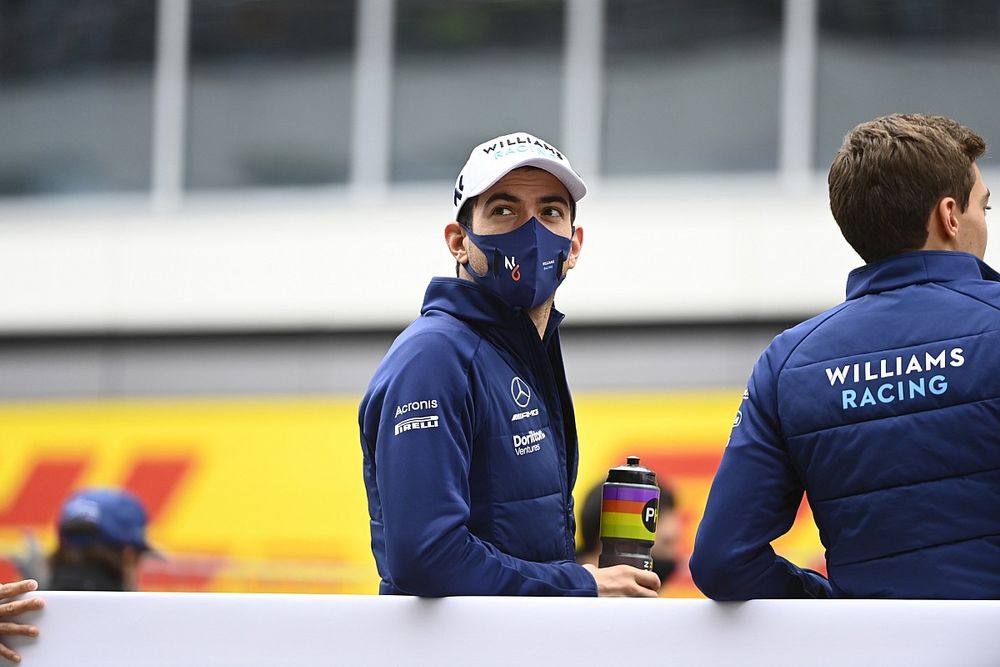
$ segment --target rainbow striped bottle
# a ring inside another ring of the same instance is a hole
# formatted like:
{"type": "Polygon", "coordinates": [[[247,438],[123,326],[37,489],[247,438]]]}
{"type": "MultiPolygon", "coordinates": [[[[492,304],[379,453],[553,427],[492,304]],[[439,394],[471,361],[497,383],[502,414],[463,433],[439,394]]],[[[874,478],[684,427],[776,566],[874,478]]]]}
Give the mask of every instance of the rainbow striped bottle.
{"type": "Polygon", "coordinates": [[[652,570],[651,549],[654,543],[660,491],[657,485],[655,472],[639,465],[639,456],[628,456],[626,465],[610,469],[604,486],[601,519],[601,531],[602,551],[599,558],[599,568],[623,564],[646,570],[652,570]]]}

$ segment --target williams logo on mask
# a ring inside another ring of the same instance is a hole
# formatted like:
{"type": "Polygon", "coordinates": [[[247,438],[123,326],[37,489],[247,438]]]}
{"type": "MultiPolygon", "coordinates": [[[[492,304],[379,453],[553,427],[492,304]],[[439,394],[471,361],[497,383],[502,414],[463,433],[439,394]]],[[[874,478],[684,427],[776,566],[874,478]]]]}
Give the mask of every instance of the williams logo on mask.
{"type": "Polygon", "coordinates": [[[515,282],[520,280],[520,267],[516,263],[516,257],[506,257],[505,255],[504,262],[505,267],[511,271],[511,277],[515,282]]]}

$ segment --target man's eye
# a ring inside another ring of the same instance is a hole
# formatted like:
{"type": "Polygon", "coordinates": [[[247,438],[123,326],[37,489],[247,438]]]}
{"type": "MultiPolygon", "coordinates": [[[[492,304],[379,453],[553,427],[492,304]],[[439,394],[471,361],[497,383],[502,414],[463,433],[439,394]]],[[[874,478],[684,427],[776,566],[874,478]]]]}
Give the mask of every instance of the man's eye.
{"type": "Polygon", "coordinates": [[[493,209],[493,215],[506,216],[513,215],[513,211],[510,207],[506,206],[498,206],[493,209]]]}
{"type": "Polygon", "coordinates": [[[562,217],[563,215],[562,210],[556,207],[550,207],[543,210],[543,215],[547,217],[562,217]]]}

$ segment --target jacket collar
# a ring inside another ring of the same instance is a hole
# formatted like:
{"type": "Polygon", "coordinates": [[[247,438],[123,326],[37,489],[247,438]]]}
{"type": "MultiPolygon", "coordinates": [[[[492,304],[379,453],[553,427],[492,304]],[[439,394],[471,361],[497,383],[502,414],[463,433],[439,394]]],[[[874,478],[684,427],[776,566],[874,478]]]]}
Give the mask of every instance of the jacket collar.
{"type": "Polygon", "coordinates": [[[915,251],[895,255],[853,270],[848,276],[847,287],[847,300],[854,299],[869,294],[881,292],[916,284],[931,282],[945,282],[964,279],[1000,281],[1000,275],[983,261],[969,253],[953,251],[915,251]]]}
{"type": "MultiPolygon", "coordinates": [[[[512,307],[488,290],[471,281],[448,277],[434,277],[426,289],[421,316],[432,310],[441,311],[480,328],[498,327],[505,328],[522,327],[525,319],[530,323],[530,318],[523,309],[512,307]]],[[[543,339],[547,342],[564,319],[564,315],[553,307],[543,339]]]]}

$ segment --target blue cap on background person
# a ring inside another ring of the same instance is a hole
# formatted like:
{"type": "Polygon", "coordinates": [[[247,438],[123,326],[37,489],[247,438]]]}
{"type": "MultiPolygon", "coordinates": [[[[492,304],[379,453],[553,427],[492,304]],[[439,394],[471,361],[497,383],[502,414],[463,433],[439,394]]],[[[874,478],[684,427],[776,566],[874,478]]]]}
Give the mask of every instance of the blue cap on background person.
{"type": "Polygon", "coordinates": [[[147,513],[138,498],[126,491],[111,489],[84,489],[66,499],[59,516],[58,523],[60,541],[66,544],[83,545],[100,542],[122,547],[129,546],[142,552],[151,551],[145,533],[148,522],[147,513]]]}

